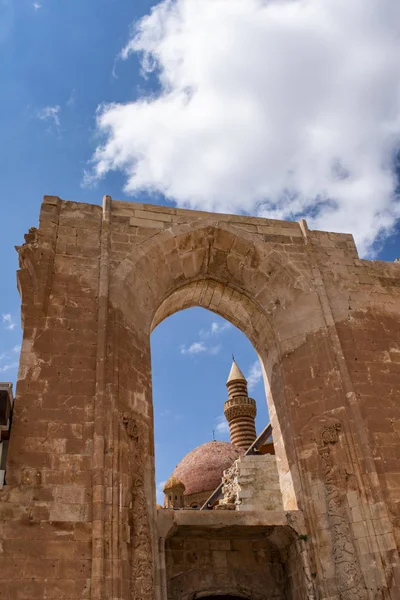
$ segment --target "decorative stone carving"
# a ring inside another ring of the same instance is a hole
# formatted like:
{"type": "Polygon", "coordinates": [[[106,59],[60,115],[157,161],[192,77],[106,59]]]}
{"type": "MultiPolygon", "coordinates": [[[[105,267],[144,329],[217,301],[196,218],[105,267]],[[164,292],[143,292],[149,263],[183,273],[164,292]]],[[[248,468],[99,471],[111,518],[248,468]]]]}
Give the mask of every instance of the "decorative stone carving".
{"type": "Polygon", "coordinates": [[[151,536],[147,501],[146,497],[144,476],[147,441],[147,432],[139,416],[126,412],[121,415],[121,419],[128,435],[132,441],[130,445],[132,482],[131,543],[132,547],[131,568],[131,582],[132,600],[154,600],[153,575],[153,562],[151,536]]]}
{"type": "Polygon", "coordinates": [[[151,540],[147,502],[144,487],[144,480],[141,474],[134,476],[132,491],[133,500],[132,505],[132,517],[133,523],[132,538],[132,563],[131,580],[132,600],[154,600],[153,577],[153,565],[151,540]]]}
{"type": "Polygon", "coordinates": [[[319,449],[324,474],[328,517],[331,527],[333,546],[333,556],[335,564],[336,576],[340,600],[367,600],[367,594],[353,541],[349,523],[346,514],[344,502],[344,492],[338,483],[337,466],[332,455],[330,446],[338,443],[341,427],[340,422],[324,427],[321,433],[321,440],[322,444],[319,449]]]}
{"type": "Polygon", "coordinates": [[[217,508],[219,509],[224,509],[235,510],[238,499],[240,488],[238,480],[238,465],[236,460],[232,467],[229,468],[224,472],[222,480],[223,484],[222,491],[222,497],[219,501],[217,508]]]}
{"type": "Polygon", "coordinates": [[[126,430],[129,437],[136,439],[137,442],[139,438],[138,431],[138,429],[136,423],[136,422],[132,416],[127,413],[123,413],[122,416],[122,422],[125,427],[126,430]]]}
{"type": "Polygon", "coordinates": [[[324,445],[325,444],[334,444],[338,442],[339,440],[339,432],[341,428],[341,427],[340,423],[335,423],[335,424],[324,427],[324,428],[321,433],[321,439],[324,445]]]}
{"type": "Polygon", "coordinates": [[[239,398],[234,400],[236,400],[236,404],[233,404],[231,400],[224,403],[224,409],[225,415],[228,421],[243,416],[248,416],[254,418],[256,415],[256,407],[254,399],[246,398],[243,399],[239,398]]]}

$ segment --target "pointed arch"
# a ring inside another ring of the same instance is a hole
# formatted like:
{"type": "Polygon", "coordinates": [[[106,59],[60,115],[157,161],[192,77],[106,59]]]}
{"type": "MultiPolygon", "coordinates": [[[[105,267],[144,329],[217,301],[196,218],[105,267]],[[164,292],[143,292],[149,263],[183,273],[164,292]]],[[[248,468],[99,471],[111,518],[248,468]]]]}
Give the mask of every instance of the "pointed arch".
{"type": "MultiPolygon", "coordinates": [[[[198,306],[212,310],[238,327],[248,338],[260,357],[267,392],[269,412],[273,428],[284,506],[288,510],[297,508],[296,492],[300,487],[297,471],[290,468],[296,461],[284,381],[281,373],[282,329],[286,328],[290,337],[296,328],[302,334],[298,318],[300,304],[307,332],[313,322],[316,327],[321,326],[315,316],[318,297],[309,280],[296,267],[285,252],[270,243],[266,243],[263,237],[226,222],[207,218],[196,222],[177,225],[158,233],[139,245],[134,246],[128,257],[117,268],[110,281],[110,299],[122,327],[120,339],[126,339],[127,353],[139,352],[148,354],[148,368],[135,373],[135,365],[129,371],[141,389],[151,389],[151,378],[148,339],[153,328],[166,317],[184,308],[198,306]],[[134,344],[128,339],[133,336],[136,340],[134,344]]],[[[144,396],[127,396],[127,405],[142,406],[145,413],[152,419],[152,396],[145,391],[144,396]]],[[[123,385],[130,387],[127,369],[123,385]]]]}
{"type": "MultiPolygon", "coordinates": [[[[279,306],[286,311],[301,294],[313,292],[310,282],[297,270],[286,256],[250,233],[233,225],[209,219],[204,219],[195,223],[180,225],[166,230],[134,248],[128,257],[120,264],[111,280],[110,297],[113,306],[123,306],[140,315],[149,334],[159,318],[161,304],[180,289],[179,296],[186,285],[205,281],[215,282],[208,287],[208,292],[211,296],[209,306],[212,311],[223,288],[229,288],[233,297],[240,294],[244,302],[257,308],[255,312],[264,313],[266,323],[270,321],[279,306]]],[[[203,283],[196,290],[202,289],[205,295],[204,302],[209,302],[203,283]]],[[[195,295],[195,287],[191,289],[195,295]]]]}

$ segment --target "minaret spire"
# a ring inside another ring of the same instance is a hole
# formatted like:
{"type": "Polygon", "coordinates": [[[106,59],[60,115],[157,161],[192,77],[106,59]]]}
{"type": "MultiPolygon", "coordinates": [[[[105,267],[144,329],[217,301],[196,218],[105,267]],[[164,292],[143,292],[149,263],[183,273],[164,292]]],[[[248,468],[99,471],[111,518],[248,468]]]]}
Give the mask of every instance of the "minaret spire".
{"type": "Polygon", "coordinates": [[[256,411],[256,401],[248,396],[247,381],[233,357],[232,366],[226,383],[228,390],[228,399],[224,405],[224,414],[229,424],[231,443],[246,449],[255,441],[256,437],[255,421],[256,411]]]}

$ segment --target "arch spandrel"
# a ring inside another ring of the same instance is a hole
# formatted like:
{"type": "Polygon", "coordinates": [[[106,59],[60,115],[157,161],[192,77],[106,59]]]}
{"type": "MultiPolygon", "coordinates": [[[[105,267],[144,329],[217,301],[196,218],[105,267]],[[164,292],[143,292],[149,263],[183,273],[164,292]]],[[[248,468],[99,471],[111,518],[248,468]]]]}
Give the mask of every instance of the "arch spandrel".
{"type": "MultiPolygon", "coordinates": [[[[110,298],[112,306],[121,310],[125,318],[133,322],[137,320],[146,331],[150,334],[158,309],[168,296],[187,285],[207,280],[215,284],[214,293],[209,289],[199,305],[218,312],[216,302],[222,285],[231,288],[233,296],[239,294],[238,311],[246,306],[257,305],[258,309],[249,311],[256,317],[264,313],[263,325],[264,337],[268,329],[272,332],[281,321],[286,323],[296,319],[289,314],[301,297],[304,309],[308,308],[315,314],[318,298],[311,284],[311,273],[301,272],[290,261],[284,250],[278,252],[271,243],[265,242],[255,235],[230,224],[208,219],[199,222],[181,225],[166,230],[134,248],[129,256],[119,265],[111,279],[110,298]],[[285,313],[280,319],[279,312],[285,313]]],[[[240,329],[248,331],[248,326],[236,323],[240,329]]],[[[186,307],[196,305],[186,302],[186,307]]],[[[250,322],[255,326],[253,317],[250,322]]]]}

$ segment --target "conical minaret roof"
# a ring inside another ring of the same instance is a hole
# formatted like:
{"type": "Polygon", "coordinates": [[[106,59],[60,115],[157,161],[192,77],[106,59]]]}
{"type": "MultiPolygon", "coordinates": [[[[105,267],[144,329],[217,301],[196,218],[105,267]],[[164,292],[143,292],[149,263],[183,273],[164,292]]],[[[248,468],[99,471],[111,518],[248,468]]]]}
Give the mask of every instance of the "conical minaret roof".
{"type": "Polygon", "coordinates": [[[234,358],[233,360],[230,372],[227,380],[227,384],[233,381],[239,381],[241,380],[247,383],[247,381],[245,377],[238,366],[234,358]]]}

